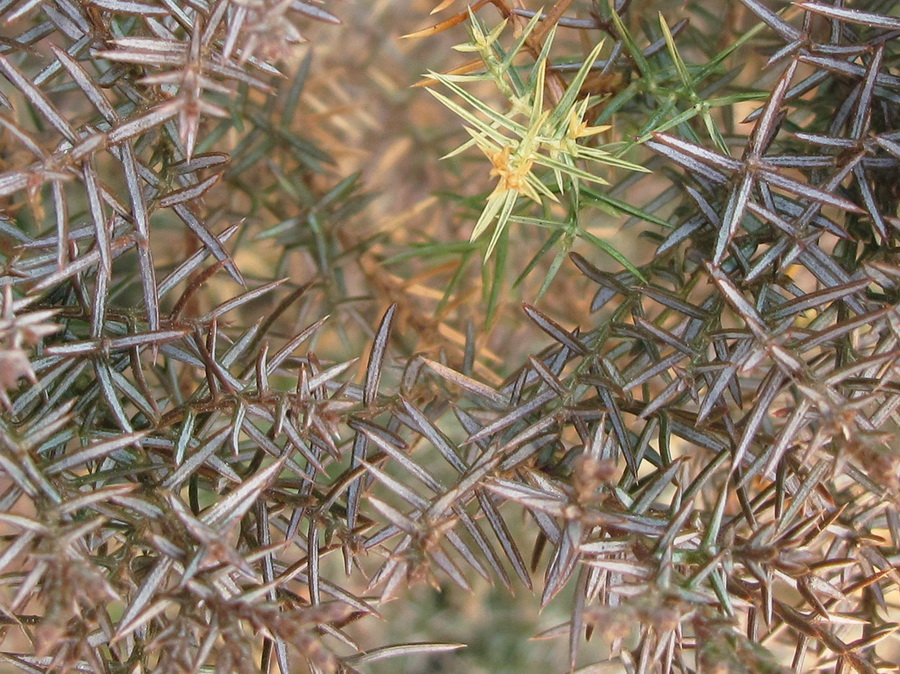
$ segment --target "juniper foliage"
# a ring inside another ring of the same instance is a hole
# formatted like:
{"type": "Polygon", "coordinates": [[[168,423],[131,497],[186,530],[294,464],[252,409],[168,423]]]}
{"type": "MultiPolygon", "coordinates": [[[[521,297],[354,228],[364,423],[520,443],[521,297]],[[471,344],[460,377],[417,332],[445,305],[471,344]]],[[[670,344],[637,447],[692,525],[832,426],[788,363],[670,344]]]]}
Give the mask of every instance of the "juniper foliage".
{"type": "Polygon", "coordinates": [[[570,669],[608,660],[630,672],[890,671],[897,647],[900,462],[896,440],[898,329],[899,22],[892,2],[688,2],[649,13],[654,2],[558,0],[543,13],[499,0],[438,4],[450,17],[414,36],[428,41],[452,31],[474,59],[431,77],[439,101],[463,121],[471,138],[450,161],[475,160],[493,185],[463,176],[446,203],[475,229],[472,240],[365,238],[343,226],[369,204],[358,174],[345,175],[297,118],[316,60],[291,60],[311,20],[339,25],[338,10],[317,1],[147,0],[11,0],[2,4],[0,230],[0,387],[1,659],[12,672],[362,671],[383,658],[422,655],[449,664],[462,643],[363,643],[357,629],[417,581],[469,593],[482,580],[539,593],[541,606],[567,601],[567,620],[540,635],[564,638],[570,669]],[[529,290],[531,276],[542,276],[520,315],[542,339],[525,362],[496,365],[482,352],[503,296],[529,290]],[[597,216],[627,222],[653,252],[644,263],[590,231],[597,216]],[[435,314],[416,312],[408,289],[442,277],[433,254],[456,260],[435,314]],[[551,301],[573,283],[594,293],[589,308],[566,328],[551,301]],[[485,302],[467,330],[459,296],[479,261],[485,302]],[[538,243],[529,260],[510,254],[538,243]]]}

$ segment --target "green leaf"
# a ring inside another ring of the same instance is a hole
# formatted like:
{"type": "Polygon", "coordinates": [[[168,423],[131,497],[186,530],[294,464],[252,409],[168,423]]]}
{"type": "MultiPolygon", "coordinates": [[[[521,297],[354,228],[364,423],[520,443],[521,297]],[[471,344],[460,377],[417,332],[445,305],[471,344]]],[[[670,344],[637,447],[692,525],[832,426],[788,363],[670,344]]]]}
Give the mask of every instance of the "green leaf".
{"type": "Polygon", "coordinates": [[[642,281],[646,281],[646,278],[641,271],[614,247],[595,235],[583,229],[579,229],[577,235],[584,239],[603,251],[619,263],[626,269],[642,281]]]}

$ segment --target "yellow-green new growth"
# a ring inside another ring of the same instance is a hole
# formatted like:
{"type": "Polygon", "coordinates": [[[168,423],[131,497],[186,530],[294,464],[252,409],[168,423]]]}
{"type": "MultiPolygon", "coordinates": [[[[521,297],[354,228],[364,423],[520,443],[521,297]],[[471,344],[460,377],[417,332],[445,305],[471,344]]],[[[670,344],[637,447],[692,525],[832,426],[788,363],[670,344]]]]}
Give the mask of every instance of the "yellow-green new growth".
{"type": "Polygon", "coordinates": [[[539,204],[544,197],[554,201],[569,188],[577,195],[580,181],[608,184],[602,177],[579,166],[577,162],[591,162],[638,171],[648,171],[643,167],[618,158],[603,149],[586,145],[583,140],[608,130],[610,126],[590,126],[585,117],[589,108],[597,102],[596,98],[577,98],[591,65],[599,56],[602,44],[595,47],[575,76],[562,97],[552,110],[544,110],[544,86],[549,49],[555,34],[555,27],[548,35],[541,52],[524,85],[513,69],[512,62],[539,19],[533,17],[508,55],[498,49],[497,42],[506,22],[487,33],[472,15],[472,42],[457,46],[456,50],[477,53],[485,64],[485,72],[467,75],[446,75],[429,71],[429,76],[442,84],[467,105],[463,105],[443,94],[429,89],[430,93],[466,122],[471,139],[446,156],[453,156],[474,145],[491,161],[490,175],[498,179],[472,232],[471,240],[478,239],[491,225],[495,226],[484,257],[490,257],[520,198],[524,197],[539,204]],[[461,87],[460,82],[491,80],[509,103],[507,111],[498,111],[461,87]],[[546,170],[540,174],[534,171],[542,167],[546,170]]]}

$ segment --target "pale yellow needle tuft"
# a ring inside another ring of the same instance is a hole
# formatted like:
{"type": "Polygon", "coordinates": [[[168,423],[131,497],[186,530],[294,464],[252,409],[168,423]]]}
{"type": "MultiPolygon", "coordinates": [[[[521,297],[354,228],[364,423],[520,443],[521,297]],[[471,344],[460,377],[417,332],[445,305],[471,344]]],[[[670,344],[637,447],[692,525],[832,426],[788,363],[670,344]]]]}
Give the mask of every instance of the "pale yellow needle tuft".
{"type": "Polygon", "coordinates": [[[528,35],[537,24],[540,15],[535,15],[511,50],[499,50],[496,45],[506,22],[488,31],[470,14],[472,41],[458,47],[459,51],[478,53],[484,65],[484,71],[479,73],[428,74],[455,95],[457,101],[441,93],[429,90],[432,95],[465,121],[471,140],[447,155],[452,156],[474,145],[491,161],[490,177],[498,179],[473,229],[471,237],[474,241],[492,226],[491,237],[485,252],[485,260],[490,256],[523,196],[536,203],[559,202],[559,195],[571,193],[576,200],[581,182],[607,184],[603,177],[586,167],[598,164],[639,171],[647,170],[618,158],[600,147],[584,143],[584,139],[592,137],[610,129],[607,125],[591,126],[586,119],[589,109],[599,100],[595,97],[580,97],[579,93],[590,69],[599,56],[602,45],[595,46],[571,81],[565,94],[551,109],[545,109],[544,90],[549,50],[556,29],[548,34],[541,52],[524,82],[513,62],[528,35]],[[486,81],[494,83],[509,105],[505,110],[498,110],[462,87],[460,83],[486,81]]]}

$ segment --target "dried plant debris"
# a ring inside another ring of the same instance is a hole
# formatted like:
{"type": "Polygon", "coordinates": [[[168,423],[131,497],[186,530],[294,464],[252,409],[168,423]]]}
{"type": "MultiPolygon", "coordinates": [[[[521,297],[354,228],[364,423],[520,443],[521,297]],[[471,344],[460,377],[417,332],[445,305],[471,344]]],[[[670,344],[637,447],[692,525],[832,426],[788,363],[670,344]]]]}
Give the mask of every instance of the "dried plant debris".
{"type": "Polygon", "coordinates": [[[542,9],[495,0],[427,6],[452,15],[414,37],[459,30],[463,50],[479,57],[449,72],[426,66],[464,146],[480,150],[488,191],[447,196],[448,210],[467,213],[473,241],[446,242],[424,232],[410,283],[384,272],[384,256],[399,245],[396,231],[363,238],[345,224],[367,213],[363,176],[341,172],[301,111],[304,88],[317,77],[315,59],[295,53],[311,21],[337,25],[341,8],[321,2],[27,1],[0,5],[0,127],[0,659],[6,672],[371,672],[383,659],[424,657],[438,669],[466,645],[398,623],[387,630],[400,638],[374,643],[364,625],[391,614],[416,582],[475,596],[486,581],[565,618],[536,635],[560,645],[562,669],[615,666],[626,672],[896,672],[900,607],[900,454],[897,449],[900,153],[900,24],[892,2],[655,2],[558,0],[542,9]],[[486,334],[501,298],[531,275],[544,276],[518,315],[535,348],[525,362],[499,362],[486,334]],[[480,254],[484,302],[475,320],[448,302],[480,254]],[[634,224],[613,245],[593,232],[598,217],[634,224]],[[411,288],[443,299],[434,318],[410,310],[411,288]],[[550,233],[527,255],[509,255],[522,229],[550,233]],[[572,288],[592,298],[574,318],[560,310],[572,288]],[[424,324],[433,334],[458,336],[455,350],[412,334],[424,324]],[[447,287],[430,254],[459,258],[447,287]],[[651,254],[630,258],[629,238],[651,254]]]}

